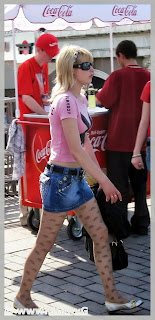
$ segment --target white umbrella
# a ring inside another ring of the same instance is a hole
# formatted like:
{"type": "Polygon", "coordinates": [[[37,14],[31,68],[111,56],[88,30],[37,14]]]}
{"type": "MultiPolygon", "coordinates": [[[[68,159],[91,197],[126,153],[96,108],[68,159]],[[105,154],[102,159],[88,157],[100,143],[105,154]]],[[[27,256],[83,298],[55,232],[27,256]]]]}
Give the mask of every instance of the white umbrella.
{"type": "Polygon", "coordinates": [[[47,30],[65,30],[69,26],[76,30],[88,30],[94,21],[98,27],[103,27],[110,26],[110,47],[111,67],[111,71],[113,71],[113,54],[112,31],[112,22],[120,25],[133,23],[134,22],[148,22],[151,18],[151,8],[150,4],[54,4],[50,4],[18,5],[4,5],[4,31],[12,31],[13,35],[14,59],[14,66],[16,101],[16,117],[19,117],[18,98],[17,86],[16,65],[15,44],[14,29],[18,29],[22,31],[35,31],[43,27],[47,30]]]}

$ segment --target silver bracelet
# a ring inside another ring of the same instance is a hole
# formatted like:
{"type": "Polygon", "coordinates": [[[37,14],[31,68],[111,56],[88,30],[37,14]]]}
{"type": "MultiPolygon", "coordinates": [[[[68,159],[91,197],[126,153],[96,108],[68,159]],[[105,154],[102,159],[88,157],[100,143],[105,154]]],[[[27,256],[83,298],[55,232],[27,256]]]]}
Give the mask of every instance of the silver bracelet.
{"type": "Polygon", "coordinates": [[[133,155],[132,158],[139,157],[141,157],[141,154],[135,154],[137,155],[133,155]]]}

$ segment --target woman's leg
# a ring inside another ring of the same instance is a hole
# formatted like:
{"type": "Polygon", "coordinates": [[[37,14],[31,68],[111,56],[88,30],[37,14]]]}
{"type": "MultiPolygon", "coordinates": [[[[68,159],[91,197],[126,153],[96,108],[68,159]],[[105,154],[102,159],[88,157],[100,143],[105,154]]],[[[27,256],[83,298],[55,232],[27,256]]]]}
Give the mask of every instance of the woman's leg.
{"type": "Polygon", "coordinates": [[[34,280],[37,275],[44,260],[46,255],[54,244],[58,233],[65,219],[66,213],[51,213],[44,211],[42,217],[38,234],[35,245],[31,252],[27,258],[25,263],[23,276],[22,279],[19,291],[16,297],[25,307],[30,308],[35,308],[37,307],[33,301],[31,300],[30,293],[34,280]]]}
{"type": "Polygon", "coordinates": [[[80,207],[78,209],[74,210],[92,239],[94,244],[94,253],[95,263],[102,281],[105,291],[106,301],[116,303],[126,303],[127,301],[126,299],[122,298],[116,289],[114,283],[112,266],[111,249],[110,251],[108,232],[106,225],[105,225],[95,198],[94,198],[89,201],[80,207]]]}

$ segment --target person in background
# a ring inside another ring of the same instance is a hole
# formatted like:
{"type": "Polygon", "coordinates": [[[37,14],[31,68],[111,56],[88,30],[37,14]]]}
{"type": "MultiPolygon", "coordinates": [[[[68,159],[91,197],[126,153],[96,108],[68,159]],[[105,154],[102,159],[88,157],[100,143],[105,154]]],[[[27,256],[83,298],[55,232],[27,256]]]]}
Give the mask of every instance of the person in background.
{"type": "Polygon", "coordinates": [[[147,81],[150,81],[150,72],[147,70],[140,67],[137,63],[137,48],[134,42],[128,40],[124,40],[119,43],[116,48],[116,59],[121,68],[121,69],[112,72],[105,82],[101,90],[96,94],[96,103],[109,109],[109,119],[106,144],[107,164],[107,174],[109,178],[121,192],[123,201],[118,203],[118,205],[122,213],[127,217],[127,207],[130,199],[129,190],[129,180],[133,190],[135,201],[135,211],[131,221],[131,231],[136,234],[145,235],[148,233],[148,227],[150,223],[150,219],[146,199],[146,189],[147,175],[145,145],[142,146],[141,153],[145,170],[136,170],[131,161],[135,144],[137,132],[141,116],[142,106],[142,102],[140,99],[141,93],[147,81]]]}
{"type": "Polygon", "coordinates": [[[149,150],[148,155],[148,169],[150,172],[150,156],[149,158],[150,150],[150,86],[151,82],[149,81],[148,81],[145,86],[143,90],[141,95],[141,99],[143,102],[141,119],[139,124],[136,141],[131,162],[135,168],[139,170],[144,169],[144,165],[143,160],[141,155],[141,151],[144,141],[146,144],[146,139],[147,141],[147,149],[149,150]]]}
{"type": "MultiPolygon", "coordinates": [[[[18,69],[17,80],[18,78],[18,92],[19,100],[20,120],[24,119],[23,114],[36,113],[42,115],[47,115],[47,111],[43,108],[51,103],[48,100],[49,90],[48,67],[48,63],[51,62],[52,58],[57,55],[59,51],[58,44],[58,39],[51,34],[45,33],[40,36],[37,40],[35,45],[36,47],[36,54],[32,57],[21,64],[18,69]]],[[[19,179],[19,192],[20,214],[19,218],[22,226],[27,225],[27,207],[22,205],[21,200],[21,182],[19,179]]]]}
{"type": "Polygon", "coordinates": [[[52,106],[49,113],[50,129],[52,138],[51,145],[51,154],[45,170],[40,176],[40,188],[43,204],[43,210],[39,232],[34,247],[26,260],[24,272],[19,290],[14,301],[14,307],[19,308],[37,308],[36,304],[31,300],[30,292],[35,278],[48,252],[54,244],[58,233],[66,217],[68,211],[73,210],[79,218],[92,238],[94,243],[95,262],[104,287],[106,300],[105,305],[108,312],[123,309],[132,309],[140,305],[143,301],[129,301],[120,295],[115,286],[112,269],[111,253],[108,238],[108,230],[104,223],[95,198],[93,193],[86,181],[84,175],[84,170],[96,179],[105,193],[107,201],[114,203],[121,200],[121,195],[117,188],[114,186],[100,168],[97,161],[87,134],[92,122],[88,112],[88,103],[85,95],[80,92],[83,85],[91,83],[94,70],[92,66],[93,58],[90,52],[84,48],[78,47],[73,45],[69,45],[62,48],[57,58],[56,64],[57,82],[52,92],[52,106]]]}

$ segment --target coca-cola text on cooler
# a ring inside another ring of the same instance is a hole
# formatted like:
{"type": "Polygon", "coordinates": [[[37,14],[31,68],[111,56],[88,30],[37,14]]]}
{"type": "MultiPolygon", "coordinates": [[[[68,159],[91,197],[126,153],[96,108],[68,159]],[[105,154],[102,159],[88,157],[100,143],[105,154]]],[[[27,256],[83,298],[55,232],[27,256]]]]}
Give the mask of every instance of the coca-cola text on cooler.
{"type": "Polygon", "coordinates": [[[52,7],[49,5],[47,5],[44,10],[43,13],[43,17],[48,17],[48,16],[63,18],[72,16],[72,5],[62,5],[59,7],[55,7],[57,8],[52,7]]]}
{"type": "Polygon", "coordinates": [[[50,149],[51,141],[52,140],[47,141],[46,146],[40,150],[38,149],[36,150],[36,154],[35,158],[37,163],[39,163],[44,159],[47,157],[49,157],[50,153],[50,149]]]}
{"type": "Polygon", "coordinates": [[[92,145],[94,153],[95,152],[105,151],[105,142],[107,137],[106,130],[102,130],[102,135],[99,134],[97,130],[96,132],[93,131],[89,134],[90,141],[92,145]],[[91,138],[90,136],[91,134],[92,136],[91,138]]]}
{"type": "Polygon", "coordinates": [[[112,15],[115,16],[119,16],[117,15],[127,17],[136,16],[137,14],[137,6],[135,5],[128,5],[121,7],[123,6],[115,5],[112,10],[112,15]]]}
{"type": "Polygon", "coordinates": [[[35,166],[39,172],[42,172],[44,168],[45,167],[50,155],[51,147],[51,141],[48,136],[48,139],[47,136],[42,137],[42,133],[41,135],[39,129],[35,134],[33,138],[31,148],[32,152],[32,156],[33,162],[35,166]]]}

